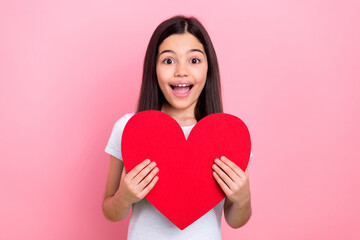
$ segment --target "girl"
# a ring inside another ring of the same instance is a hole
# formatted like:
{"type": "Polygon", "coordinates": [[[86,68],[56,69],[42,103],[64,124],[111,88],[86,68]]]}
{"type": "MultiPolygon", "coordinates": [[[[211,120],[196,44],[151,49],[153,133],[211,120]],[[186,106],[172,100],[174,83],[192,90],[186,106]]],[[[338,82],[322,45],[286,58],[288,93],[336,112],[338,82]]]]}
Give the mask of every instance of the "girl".
{"type": "MultiPolygon", "coordinates": [[[[187,138],[192,128],[202,118],[210,114],[223,112],[220,88],[220,80],[218,64],[216,54],[209,36],[205,29],[197,19],[192,17],[176,16],[161,23],[154,32],[150,40],[146,53],[144,63],[142,85],[136,113],[147,110],[158,110],[168,114],[178,122],[187,138]]],[[[105,151],[110,154],[110,166],[103,205],[103,211],[106,218],[112,221],[119,221],[125,218],[132,206],[132,211],[128,234],[129,240],[146,239],[167,240],[171,239],[180,240],[188,240],[193,239],[200,240],[221,239],[221,216],[223,207],[226,221],[232,228],[238,228],[246,223],[251,215],[249,179],[247,170],[244,172],[229,159],[223,157],[214,161],[213,170],[213,176],[226,195],[224,200],[188,227],[181,231],[147,201],[145,197],[160,179],[155,175],[161,170],[156,167],[156,159],[145,160],[127,173],[122,162],[121,149],[121,136],[126,123],[135,113],[124,114],[115,124],[105,151]]]]}

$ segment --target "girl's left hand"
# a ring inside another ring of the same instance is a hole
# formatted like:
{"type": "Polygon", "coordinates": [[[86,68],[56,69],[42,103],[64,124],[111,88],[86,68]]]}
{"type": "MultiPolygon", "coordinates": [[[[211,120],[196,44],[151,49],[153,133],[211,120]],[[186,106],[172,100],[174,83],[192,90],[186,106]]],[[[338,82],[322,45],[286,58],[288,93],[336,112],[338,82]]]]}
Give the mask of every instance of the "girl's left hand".
{"type": "Polygon", "coordinates": [[[213,175],[220,186],[229,200],[235,204],[239,206],[243,206],[250,201],[250,194],[249,179],[248,168],[245,172],[233,162],[227,158],[223,156],[220,160],[216,158],[215,163],[212,168],[214,169],[213,175]]]}

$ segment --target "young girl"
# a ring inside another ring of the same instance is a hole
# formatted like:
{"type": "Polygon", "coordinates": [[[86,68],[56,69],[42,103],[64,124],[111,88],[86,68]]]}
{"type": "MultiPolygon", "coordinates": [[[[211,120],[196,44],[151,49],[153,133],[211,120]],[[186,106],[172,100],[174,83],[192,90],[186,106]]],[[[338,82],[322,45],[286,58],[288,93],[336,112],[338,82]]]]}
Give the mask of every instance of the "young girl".
{"type": "MultiPolygon", "coordinates": [[[[181,231],[155,208],[145,197],[152,189],[160,179],[155,175],[161,170],[156,167],[156,159],[145,160],[127,173],[122,162],[121,147],[122,132],[127,122],[136,112],[124,115],[116,122],[105,150],[110,156],[110,166],[103,206],[103,211],[106,218],[112,221],[119,221],[125,218],[132,206],[132,211],[128,234],[128,240],[152,239],[161,240],[221,239],[221,218],[223,207],[226,221],[232,228],[239,228],[247,222],[251,214],[249,179],[247,170],[244,172],[229,159],[223,157],[214,161],[213,170],[213,176],[226,195],[225,199],[191,225],[181,231]]],[[[220,88],[220,79],[217,58],[214,48],[206,30],[196,18],[187,18],[183,16],[175,16],[161,23],[154,32],[149,43],[144,61],[143,78],[137,112],[148,110],[158,110],[168,114],[176,120],[182,128],[187,139],[191,130],[199,120],[210,114],[223,112],[220,88]]]]}

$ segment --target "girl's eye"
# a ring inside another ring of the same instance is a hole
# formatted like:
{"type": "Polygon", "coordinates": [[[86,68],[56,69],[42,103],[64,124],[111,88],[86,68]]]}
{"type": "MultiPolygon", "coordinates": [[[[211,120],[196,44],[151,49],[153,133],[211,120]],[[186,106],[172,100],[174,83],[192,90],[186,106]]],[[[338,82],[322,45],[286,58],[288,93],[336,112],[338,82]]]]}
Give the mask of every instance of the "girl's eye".
{"type": "MultiPolygon", "coordinates": [[[[163,63],[167,64],[171,64],[174,63],[174,60],[170,58],[167,58],[163,60],[163,63]]],[[[196,58],[193,58],[189,61],[194,64],[200,63],[200,59],[196,58]]]]}
{"type": "Polygon", "coordinates": [[[192,60],[191,58],[191,63],[195,63],[195,64],[200,62],[201,61],[197,58],[193,58],[192,60]]]}
{"type": "Polygon", "coordinates": [[[167,58],[163,60],[163,63],[168,64],[170,64],[174,61],[172,59],[168,58],[167,58]]]}

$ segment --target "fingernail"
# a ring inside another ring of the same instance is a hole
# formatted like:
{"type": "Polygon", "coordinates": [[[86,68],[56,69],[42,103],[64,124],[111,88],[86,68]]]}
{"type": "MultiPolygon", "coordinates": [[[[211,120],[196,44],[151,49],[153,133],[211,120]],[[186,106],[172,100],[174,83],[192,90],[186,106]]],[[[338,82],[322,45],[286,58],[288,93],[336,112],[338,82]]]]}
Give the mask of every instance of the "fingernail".
{"type": "Polygon", "coordinates": [[[220,158],[223,160],[225,160],[225,157],[223,156],[220,158]]]}
{"type": "Polygon", "coordinates": [[[218,163],[221,161],[219,159],[215,159],[215,162],[218,163]]]}

